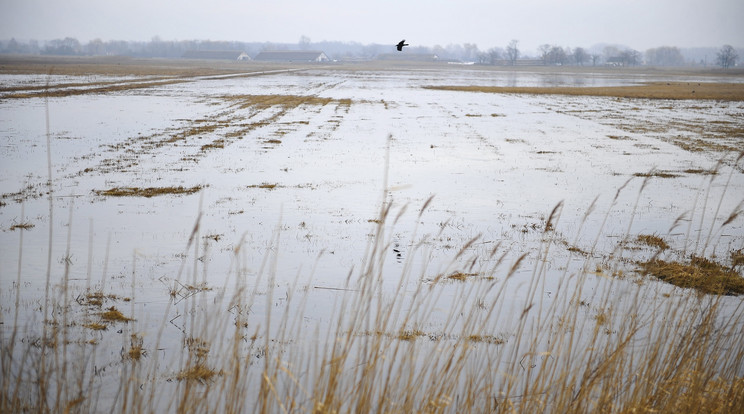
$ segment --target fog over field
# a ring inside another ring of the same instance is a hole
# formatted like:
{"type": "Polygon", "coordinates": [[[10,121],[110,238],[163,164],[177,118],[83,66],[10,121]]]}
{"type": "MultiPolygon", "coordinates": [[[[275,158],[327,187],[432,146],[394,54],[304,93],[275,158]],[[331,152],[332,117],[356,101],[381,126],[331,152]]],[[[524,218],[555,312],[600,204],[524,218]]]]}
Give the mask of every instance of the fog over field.
{"type": "Polygon", "coordinates": [[[541,44],[587,48],[597,44],[615,44],[642,51],[659,46],[696,47],[719,47],[725,43],[742,48],[744,3],[736,0],[674,0],[641,1],[603,0],[595,1],[577,0],[563,1],[531,0],[515,2],[494,2],[477,0],[449,1],[407,1],[348,2],[333,0],[309,2],[293,0],[250,2],[230,0],[203,1],[199,0],[106,2],[86,0],[55,2],[43,0],[3,0],[0,4],[0,39],[28,39],[47,40],[70,37],[86,42],[96,39],[147,41],[156,36],[165,40],[205,40],[295,43],[304,36],[316,42],[335,41],[393,45],[404,37],[413,46],[446,46],[452,44],[475,44],[482,50],[506,46],[511,39],[519,40],[525,53],[534,54],[541,44]]]}

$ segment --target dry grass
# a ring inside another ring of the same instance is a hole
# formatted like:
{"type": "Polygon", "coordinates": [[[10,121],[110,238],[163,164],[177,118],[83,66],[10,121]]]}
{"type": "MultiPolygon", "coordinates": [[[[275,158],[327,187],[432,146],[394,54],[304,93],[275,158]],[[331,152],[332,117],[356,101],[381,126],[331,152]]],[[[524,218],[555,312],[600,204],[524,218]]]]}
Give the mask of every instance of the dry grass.
{"type": "Polygon", "coordinates": [[[89,329],[96,331],[102,331],[107,329],[108,325],[101,323],[96,322],[93,322],[85,324],[83,326],[89,329]]]}
{"type": "Polygon", "coordinates": [[[297,69],[297,65],[268,64],[253,62],[246,62],[213,61],[209,62],[174,59],[140,59],[114,56],[110,57],[72,57],[50,56],[0,56],[0,74],[47,74],[51,72],[57,75],[82,76],[91,75],[120,76],[136,76],[136,79],[121,79],[113,81],[106,81],[82,83],[67,82],[42,86],[25,86],[9,88],[0,88],[0,92],[7,92],[2,98],[11,99],[37,97],[57,97],[87,94],[97,94],[149,88],[193,81],[196,77],[223,76],[255,76],[265,71],[297,69]]]}
{"type": "Polygon", "coordinates": [[[140,335],[136,334],[130,334],[130,346],[125,356],[128,360],[138,361],[147,354],[143,347],[143,339],[140,335]]]}
{"type": "Polygon", "coordinates": [[[276,106],[280,106],[286,109],[298,108],[300,105],[323,106],[334,103],[343,106],[348,106],[352,104],[351,99],[337,99],[307,95],[276,94],[278,95],[226,95],[219,98],[233,103],[238,107],[242,109],[249,108],[265,109],[276,106]]]}
{"type": "Polygon", "coordinates": [[[99,291],[90,291],[84,294],[79,295],[76,299],[77,303],[83,306],[102,307],[104,302],[108,300],[115,301],[122,300],[129,301],[129,298],[122,298],[117,295],[113,294],[106,294],[102,291],[98,290],[99,291]]]}
{"type": "Polygon", "coordinates": [[[679,287],[694,289],[703,293],[719,295],[737,295],[744,294],[744,278],[736,272],[706,258],[694,257],[687,263],[670,262],[662,260],[655,260],[639,263],[643,272],[654,276],[666,282],[679,287]]]}
{"type": "Polygon", "coordinates": [[[103,321],[110,322],[129,322],[134,319],[124,316],[119,310],[112,306],[100,315],[103,321]]]}
{"type": "Polygon", "coordinates": [[[135,58],[122,56],[98,56],[94,57],[72,56],[51,56],[41,55],[35,56],[1,55],[0,60],[0,73],[9,74],[48,74],[51,67],[56,74],[75,76],[94,75],[123,76],[157,76],[180,77],[209,76],[237,74],[243,74],[250,71],[263,71],[292,68],[297,68],[297,65],[287,65],[257,62],[207,61],[196,61],[183,59],[149,58],[135,58]]]}
{"type": "Polygon", "coordinates": [[[10,226],[9,230],[12,231],[19,229],[26,230],[28,230],[34,227],[34,224],[33,224],[29,222],[23,222],[19,223],[16,223],[10,226]]]}
{"type": "Polygon", "coordinates": [[[667,99],[680,100],[684,99],[703,100],[744,101],[744,83],[720,83],[654,82],[633,86],[599,87],[504,87],[482,86],[426,86],[425,88],[438,90],[514,94],[537,94],[587,96],[652,99],[667,99]]]}
{"type": "Polygon", "coordinates": [[[744,266],[744,249],[739,249],[730,252],[731,259],[732,265],[732,269],[740,266],[744,266]]]}
{"type": "Polygon", "coordinates": [[[668,243],[664,239],[659,236],[655,235],[638,235],[636,241],[639,243],[662,250],[670,249],[668,243]]]}
{"type": "Polygon", "coordinates": [[[404,341],[411,341],[415,340],[419,337],[426,336],[426,334],[422,331],[415,329],[411,330],[405,330],[398,333],[397,338],[398,339],[404,341]]]}
{"type": "Polygon", "coordinates": [[[475,334],[467,336],[467,340],[470,342],[479,343],[483,343],[497,345],[501,345],[507,343],[504,339],[491,335],[485,335],[475,334]]]}
{"type": "Polygon", "coordinates": [[[205,383],[210,381],[216,376],[222,375],[222,373],[201,364],[197,364],[187,368],[178,373],[175,377],[176,380],[181,381],[196,381],[200,383],[205,383]]]}
{"type": "Polygon", "coordinates": [[[148,187],[144,188],[136,187],[117,187],[106,190],[97,190],[96,194],[103,196],[122,197],[144,197],[148,198],[163,195],[173,195],[192,194],[197,192],[202,189],[202,186],[195,186],[186,188],[182,186],[176,187],[148,187]]]}
{"type": "Polygon", "coordinates": [[[255,188],[271,190],[282,187],[279,184],[275,183],[260,183],[262,184],[258,184],[248,185],[247,188],[255,188]]]}
{"type": "MultiPolygon", "coordinates": [[[[158,367],[166,362],[162,357],[148,359],[141,335],[130,333],[128,344],[120,348],[119,374],[107,379],[120,396],[116,406],[99,405],[98,409],[132,412],[159,412],[168,407],[177,412],[450,412],[684,412],[699,409],[715,413],[734,413],[744,402],[744,353],[739,345],[744,339],[741,314],[720,317],[717,297],[700,298],[660,295],[650,302],[643,294],[645,287],[628,284],[629,295],[615,296],[613,286],[598,287],[591,272],[564,276],[568,284],[547,301],[540,286],[547,274],[537,270],[524,293],[513,297],[506,285],[523,263],[524,256],[511,263],[502,263],[497,249],[477,259],[489,265],[478,272],[443,272],[437,279],[465,280],[469,283],[432,283],[419,275],[404,272],[393,292],[382,289],[382,283],[393,275],[383,270],[383,258],[389,255],[390,239],[386,235],[389,207],[371,222],[377,230],[364,262],[368,265],[339,290],[339,301],[326,332],[306,325],[313,313],[304,307],[306,298],[273,294],[277,281],[270,275],[249,295],[243,283],[255,280],[238,271],[234,297],[218,293],[203,301],[184,301],[178,311],[194,318],[181,327],[184,338],[178,347],[155,346],[159,353],[174,353],[177,368],[158,367]],[[431,313],[445,313],[433,334],[424,330],[431,313]],[[502,281],[475,277],[480,274],[500,274],[502,281]],[[590,304],[582,290],[591,285],[590,304]],[[630,313],[615,310],[625,307],[635,310],[630,313]],[[254,316],[264,306],[265,314],[254,316]]],[[[5,412],[30,411],[61,411],[70,406],[81,412],[97,411],[87,396],[99,389],[104,377],[79,380],[63,361],[90,365],[93,372],[104,362],[95,360],[111,352],[94,353],[107,336],[118,335],[105,323],[133,321],[112,306],[100,315],[104,323],[83,326],[103,340],[87,342],[86,351],[62,357],[70,324],[56,323],[46,344],[58,357],[39,360],[48,367],[43,376],[16,376],[3,364],[1,409],[5,412]],[[57,396],[47,385],[57,375],[74,378],[57,396]],[[26,389],[36,396],[26,398],[26,389]]],[[[688,267],[710,279],[717,272],[731,279],[731,272],[705,259],[695,259],[688,267]]],[[[77,295],[84,304],[109,298],[100,290],[77,295]]],[[[637,242],[660,248],[666,243],[658,236],[640,235],[637,242]]],[[[203,284],[175,282],[194,295],[210,292],[203,284]]],[[[672,264],[656,261],[647,263],[649,273],[672,264]]],[[[557,220],[551,215],[552,230],[546,234],[559,231],[557,220]]],[[[172,318],[172,312],[165,312],[164,323],[172,318]]],[[[715,288],[714,294],[730,292],[715,288]]],[[[469,251],[463,247],[456,257],[469,251]]]]}
{"type": "Polygon", "coordinates": [[[719,173],[718,172],[712,169],[691,168],[683,171],[688,174],[705,175],[716,175],[719,173]]]}
{"type": "MultiPolygon", "coordinates": [[[[468,273],[457,271],[456,271],[444,277],[449,280],[461,281],[464,281],[474,277],[478,277],[478,273],[468,273]]],[[[437,279],[441,279],[440,275],[437,279]]]]}
{"type": "Polygon", "coordinates": [[[667,178],[676,178],[680,175],[669,172],[659,170],[655,170],[650,172],[644,173],[635,173],[634,176],[639,177],[646,177],[667,178]]]}
{"type": "Polygon", "coordinates": [[[71,88],[67,87],[58,89],[50,89],[46,88],[37,92],[20,92],[10,93],[3,95],[3,99],[20,99],[40,97],[63,97],[88,94],[101,94],[125,91],[135,89],[139,89],[170,85],[185,82],[185,80],[162,80],[158,81],[136,82],[131,81],[112,84],[108,84],[105,82],[85,84],[85,87],[77,88],[71,88]]]}

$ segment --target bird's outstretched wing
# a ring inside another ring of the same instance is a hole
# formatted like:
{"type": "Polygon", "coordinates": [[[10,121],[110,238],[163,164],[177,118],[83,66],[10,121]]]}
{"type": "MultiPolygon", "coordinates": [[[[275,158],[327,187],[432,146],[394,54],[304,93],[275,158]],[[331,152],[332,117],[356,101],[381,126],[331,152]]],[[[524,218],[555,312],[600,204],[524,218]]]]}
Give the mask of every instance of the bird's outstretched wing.
{"type": "Polygon", "coordinates": [[[402,49],[404,46],[408,46],[409,45],[405,43],[405,39],[403,40],[401,40],[396,46],[396,47],[398,51],[402,51],[402,49]]]}

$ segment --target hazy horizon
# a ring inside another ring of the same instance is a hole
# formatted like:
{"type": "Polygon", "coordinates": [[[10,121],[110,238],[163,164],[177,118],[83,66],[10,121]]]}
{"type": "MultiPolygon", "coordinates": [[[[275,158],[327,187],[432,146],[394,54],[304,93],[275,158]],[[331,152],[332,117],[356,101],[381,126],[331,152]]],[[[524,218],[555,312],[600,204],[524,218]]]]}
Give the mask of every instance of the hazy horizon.
{"type": "Polygon", "coordinates": [[[410,45],[431,47],[470,43],[482,50],[505,46],[515,38],[523,51],[535,51],[542,43],[566,47],[588,47],[598,44],[621,45],[640,50],[663,46],[674,46],[682,48],[713,47],[730,44],[736,47],[744,47],[744,2],[733,0],[659,0],[652,2],[637,0],[571,0],[559,2],[544,0],[526,0],[513,4],[496,4],[483,0],[408,2],[403,3],[387,0],[353,5],[339,0],[323,0],[312,3],[293,0],[274,0],[270,2],[245,2],[237,0],[215,0],[208,2],[193,0],[132,0],[123,4],[86,0],[51,1],[45,0],[0,0],[0,39],[28,39],[47,40],[73,37],[84,43],[96,39],[109,40],[148,41],[156,37],[166,40],[198,40],[297,43],[303,36],[313,42],[332,41],[368,44],[393,44],[405,37],[410,45]]]}

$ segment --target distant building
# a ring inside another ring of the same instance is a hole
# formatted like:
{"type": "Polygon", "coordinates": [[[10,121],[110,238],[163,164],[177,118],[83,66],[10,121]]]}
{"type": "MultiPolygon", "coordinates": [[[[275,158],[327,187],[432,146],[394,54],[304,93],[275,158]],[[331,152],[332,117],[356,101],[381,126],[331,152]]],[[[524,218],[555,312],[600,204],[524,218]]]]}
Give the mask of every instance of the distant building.
{"type": "Polygon", "coordinates": [[[287,62],[327,62],[330,60],[324,52],[320,51],[287,50],[286,50],[281,50],[277,51],[265,51],[261,52],[252,59],[258,61],[287,62]]]}
{"type": "Polygon", "coordinates": [[[223,60],[229,60],[242,61],[251,60],[249,55],[247,53],[240,51],[214,51],[192,50],[188,50],[182,56],[182,58],[189,59],[200,59],[223,60]]]}

